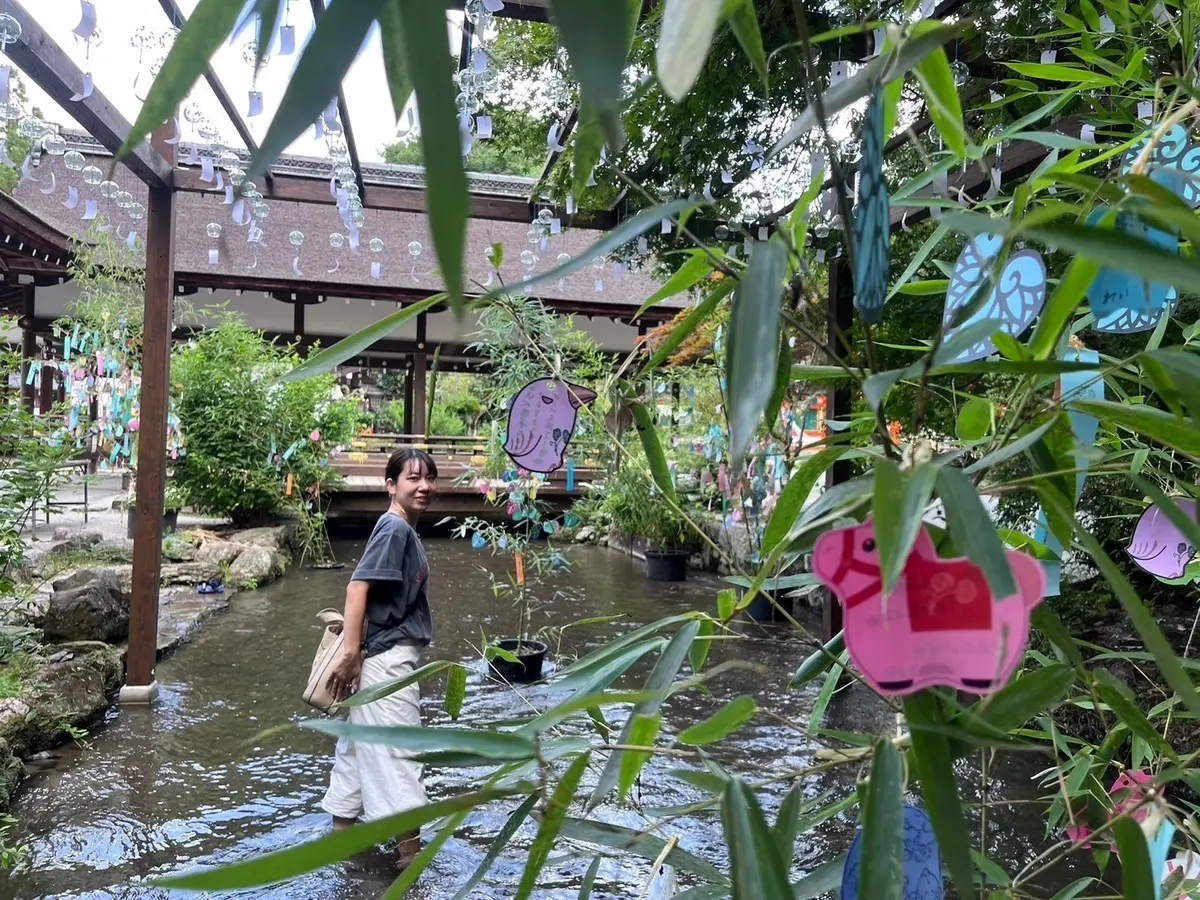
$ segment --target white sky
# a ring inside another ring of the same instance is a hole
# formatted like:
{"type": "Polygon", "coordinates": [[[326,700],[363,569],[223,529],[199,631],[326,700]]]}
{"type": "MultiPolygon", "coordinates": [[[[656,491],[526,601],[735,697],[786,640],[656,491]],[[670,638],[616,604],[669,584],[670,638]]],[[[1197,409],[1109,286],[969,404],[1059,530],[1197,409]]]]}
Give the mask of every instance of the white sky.
{"type": "MultiPolygon", "coordinates": [[[[161,34],[171,25],[157,0],[94,0],[102,43],[91,48],[89,60],[85,44],[71,32],[80,22],[80,0],[27,0],[26,6],[50,36],[83,71],[92,71],[96,90],[104,94],[130,123],[135,119],[150,78],[147,68],[154,59],[153,51],[140,55],[130,40],[140,26],[161,34]]],[[[243,61],[243,47],[255,35],[252,26],[219,50],[213,62],[216,73],[244,118],[248,111],[249,93],[253,86],[264,93],[263,114],[245,120],[256,142],[263,138],[314,23],[308,0],[289,0],[288,22],[296,28],[296,54],[282,57],[274,51],[254,86],[252,65],[243,61]]],[[[374,28],[362,51],[343,81],[351,124],[362,163],[382,161],[382,147],[396,139],[378,29],[374,28]]],[[[191,95],[220,132],[224,143],[240,147],[240,140],[203,77],[191,95]]],[[[47,120],[78,129],[68,110],[52,102],[28,77],[22,76],[32,106],[40,107],[47,120]]],[[[325,157],[325,140],[315,140],[311,128],[289,148],[288,153],[325,157]]],[[[461,14],[452,13],[448,26],[448,49],[457,52],[461,38],[461,14]]],[[[190,14],[199,0],[178,0],[183,13],[190,14]]],[[[184,141],[192,137],[183,121],[184,141]]]]}

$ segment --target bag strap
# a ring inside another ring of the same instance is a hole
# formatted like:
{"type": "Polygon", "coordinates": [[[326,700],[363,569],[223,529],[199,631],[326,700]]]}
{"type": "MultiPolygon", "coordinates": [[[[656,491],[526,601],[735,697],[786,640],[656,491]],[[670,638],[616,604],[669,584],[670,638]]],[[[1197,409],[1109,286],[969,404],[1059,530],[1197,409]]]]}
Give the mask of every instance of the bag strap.
{"type": "Polygon", "coordinates": [[[327,625],[334,624],[342,624],[344,621],[343,613],[335,609],[327,608],[317,613],[317,618],[327,625]]]}

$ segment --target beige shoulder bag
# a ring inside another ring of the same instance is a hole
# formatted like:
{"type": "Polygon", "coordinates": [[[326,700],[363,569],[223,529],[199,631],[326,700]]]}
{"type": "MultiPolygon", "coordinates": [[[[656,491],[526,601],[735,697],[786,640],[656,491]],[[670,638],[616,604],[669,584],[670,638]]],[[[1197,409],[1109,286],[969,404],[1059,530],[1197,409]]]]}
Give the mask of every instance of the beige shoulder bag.
{"type": "Polygon", "coordinates": [[[336,701],[326,685],[333,668],[341,657],[344,645],[343,626],[344,618],[341,612],[334,609],[325,609],[318,613],[318,618],[326,625],[320,644],[313,662],[308,682],[302,698],[306,703],[323,712],[328,714],[336,701]]]}

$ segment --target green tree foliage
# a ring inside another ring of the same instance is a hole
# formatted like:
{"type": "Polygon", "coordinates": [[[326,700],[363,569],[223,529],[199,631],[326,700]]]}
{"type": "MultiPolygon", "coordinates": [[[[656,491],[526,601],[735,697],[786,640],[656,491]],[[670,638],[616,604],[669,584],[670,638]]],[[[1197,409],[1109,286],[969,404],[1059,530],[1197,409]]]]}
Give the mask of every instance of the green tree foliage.
{"type": "Polygon", "coordinates": [[[274,379],[300,362],[295,350],[271,344],[234,314],[224,314],[173,355],[174,405],[187,441],[187,452],[174,465],[174,479],[198,511],[230,518],[240,524],[260,523],[289,505],[286,487],[289,474],[293,477],[293,498],[308,499],[318,485],[335,485],[337,475],[327,466],[332,448],[349,444],[363,422],[356,402],[331,399],[337,380],[332,374],[296,382],[276,383],[274,379]]]}
{"type": "MultiPolygon", "coordinates": [[[[480,114],[493,116],[494,137],[490,139],[477,140],[463,161],[468,171],[535,178],[540,175],[545,162],[547,123],[520,109],[509,109],[502,106],[489,106],[480,114]]],[[[414,139],[388,144],[384,149],[384,161],[393,164],[423,166],[424,160],[420,143],[414,139]]]]}
{"type": "MultiPolygon", "coordinates": [[[[16,168],[0,167],[0,193],[10,195],[20,180],[20,167],[24,162],[32,147],[30,139],[20,134],[19,123],[26,111],[28,99],[24,83],[14,70],[10,75],[9,94],[5,146],[9,157],[15,164],[16,168]]],[[[41,117],[40,109],[34,108],[33,115],[41,117]]]]}

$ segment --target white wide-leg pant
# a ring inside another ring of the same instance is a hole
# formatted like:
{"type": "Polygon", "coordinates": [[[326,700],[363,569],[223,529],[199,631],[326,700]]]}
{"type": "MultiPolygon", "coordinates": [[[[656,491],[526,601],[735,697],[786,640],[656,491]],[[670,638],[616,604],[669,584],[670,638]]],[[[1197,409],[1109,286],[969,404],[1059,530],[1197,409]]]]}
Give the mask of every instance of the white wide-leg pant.
{"type": "MultiPolygon", "coordinates": [[[[389,746],[351,741],[343,738],[338,743],[329,787],[321,804],[325,811],[339,818],[375,821],[428,803],[422,782],[423,766],[412,761],[404,750],[389,746]]],[[[382,699],[350,709],[349,722],[359,725],[384,726],[421,726],[419,683],[414,683],[382,699]]],[[[359,689],[403,678],[413,672],[419,660],[420,648],[416,643],[406,642],[364,660],[359,689]]]]}

